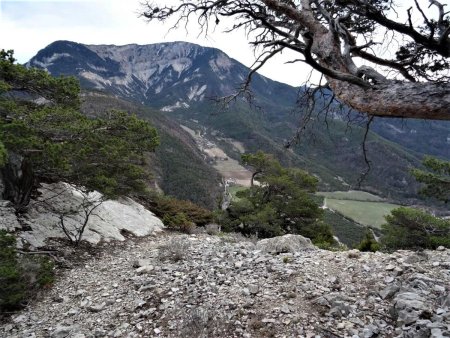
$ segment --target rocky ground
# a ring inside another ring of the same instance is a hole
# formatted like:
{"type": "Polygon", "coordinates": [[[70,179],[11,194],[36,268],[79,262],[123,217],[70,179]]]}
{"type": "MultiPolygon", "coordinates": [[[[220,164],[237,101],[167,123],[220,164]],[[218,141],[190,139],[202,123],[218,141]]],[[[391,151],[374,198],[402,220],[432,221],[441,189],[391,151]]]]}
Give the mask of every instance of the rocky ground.
{"type": "MultiPolygon", "coordinates": [[[[361,253],[357,251],[333,252],[315,249],[306,243],[306,250],[283,253],[267,253],[267,246],[220,236],[163,234],[152,237],[133,238],[121,243],[107,244],[99,252],[82,260],[66,257],[66,265],[53,287],[41,297],[0,327],[0,337],[284,337],[450,337],[450,250],[415,252],[399,251],[392,254],[376,253],[361,253]]],[[[283,246],[271,246],[283,252],[283,246]]]]}

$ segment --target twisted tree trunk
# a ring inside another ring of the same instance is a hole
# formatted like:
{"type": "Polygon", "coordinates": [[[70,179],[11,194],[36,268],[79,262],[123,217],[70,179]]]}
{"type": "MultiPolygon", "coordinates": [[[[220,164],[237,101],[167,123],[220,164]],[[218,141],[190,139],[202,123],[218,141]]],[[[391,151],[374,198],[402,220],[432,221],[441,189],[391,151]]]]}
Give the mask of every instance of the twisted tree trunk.
{"type": "Polygon", "coordinates": [[[31,162],[19,155],[12,153],[10,153],[8,161],[4,168],[1,171],[4,186],[2,198],[11,201],[17,213],[23,213],[29,203],[34,185],[35,181],[35,178],[31,162]]]}

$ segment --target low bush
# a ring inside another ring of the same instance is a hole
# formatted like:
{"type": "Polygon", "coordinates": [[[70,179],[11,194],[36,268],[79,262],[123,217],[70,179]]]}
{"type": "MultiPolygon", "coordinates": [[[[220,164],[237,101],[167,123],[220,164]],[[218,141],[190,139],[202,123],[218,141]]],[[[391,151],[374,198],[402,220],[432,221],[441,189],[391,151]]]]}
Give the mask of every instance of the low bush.
{"type": "Polygon", "coordinates": [[[357,249],[363,252],[375,252],[379,250],[380,250],[380,245],[375,238],[372,231],[368,230],[367,230],[364,237],[362,241],[358,244],[357,249]]]}
{"type": "Polygon", "coordinates": [[[161,261],[170,260],[168,261],[176,262],[180,261],[186,258],[186,256],[188,253],[190,246],[189,242],[187,240],[180,238],[173,238],[165,244],[159,247],[158,256],[161,261]]]}
{"type": "Polygon", "coordinates": [[[0,231],[0,310],[2,311],[12,310],[19,307],[26,296],[26,287],[24,282],[21,277],[22,272],[20,266],[19,260],[16,253],[15,246],[15,238],[4,231],[0,231]]]}
{"type": "Polygon", "coordinates": [[[0,312],[15,310],[21,308],[27,300],[35,294],[42,287],[52,284],[54,280],[53,262],[44,257],[33,257],[18,255],[16,248],[16,241],[14,237],[2,229],[0,232],[0,312]]]}
{"type": "Polygon", "coordinates": [[[191,233],[191,229],[195,227],[195,224],[188,219],[186,215],[182,212],[178,212],[180,213],[172,214],[168,214],[164,215],[163,219],[163,222],[168,228],[180,231],[187,233],[191,233]]]}

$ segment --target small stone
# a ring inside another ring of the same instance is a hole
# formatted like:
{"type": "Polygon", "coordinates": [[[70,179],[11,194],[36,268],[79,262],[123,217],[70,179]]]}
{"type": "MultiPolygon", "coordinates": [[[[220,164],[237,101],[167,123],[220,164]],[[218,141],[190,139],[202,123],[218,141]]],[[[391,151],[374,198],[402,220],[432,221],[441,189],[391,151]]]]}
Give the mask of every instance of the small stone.
{"type": "Polygon", "coordinates": [[[20,315],[18,316],[14,318],[13,317],[13,322],[16,323],[20,323],[26,321],[28,319],[27,316],[23,315],[20,315]]]}
{"type": "Polygon", "coordinates": [[[135,305],[134,308],[135,310],[138,309],[142,308],[146,303],[146,301],[142,299],[137,299],[134,304],[135,305]]]}
{"type": "Polygon", "coordinates": [[[330,306],[330,305],[327,299],[326,298],[321,296],[322,297],[319,297],[313,300],[313,303],[316,304],[323,306],[330,306]]]}
{"type": "Polygon", "coordinates": [[[68,316],[73,316],[78,314],[79,312],[79,310],[75,308],[71,308],[73,309],[70,309],[67,313],[68,316]]]}
{"type": "Polygon", "coordinates": [[[280,309],[281,312],[285,314],[289,314],[291,312],[288,306],[287,305],[283,305],[280,309]]]}
{"type": "Polygon", "coordinates": [[[393,271],[395,275],[395,276],[399,276],[403,274],[403,272],[404,272],[402,268],[398,267],[395,267],[394,271],[393,271]]]}
{"type": "Polygon", "coordinates": [[[58,325],[54,331],[52,333],[50,337],[53,338],[64,338],[70,335],[70,334],[74,329],[74,327],[72,326],[66,326],[58,325]]]}
{"type": "Polygon", "coordinates": [[[75,292],[75,297],[79,297],[83,296],[86,292],[86,290],[82,289],[80,289],[75,292]]]}
{"type": "Polygon", "coordinates": [[[276,320],[274,319],[268,318],[264,318],[260,321],[263,323],[276,323],[276,320]]]}
{"type": "Polygon", "coordinates": [[[440,285],[434,285],[433,288],[433,290],[439,293],[444,293],[446,289],[444,289],[446,288],[440,285]]]}
{"type": "Polygon", "coordinates": [[[379,330],[375,325],[369,325],[363,329],[363,337],[366,338],[370,338],[378,336],[379,330]]]}
{"type": "Polygon", "coordinates": [[[134,268],[138,268],[146,266],[150,266],[151,264],[151,260],[147,259],[141,259],[133,262],[133,266],[134,268]]]}
{"type": "Polygon", "coordinates": [[[434,267],[438,267],[440,264],[440,262],[436,262],[438,261],[432,263],[433,268],[434,267]]]}
{"type": "Polygon", "coordinates": [[[435,250],[440,251],[445,251],[445,247],[444,246],[440,246],[435,250]]]}
{"type": "Polygon", "coordinates": [[[155,334],[159,335],[161,332],[162,331],[158,328],[156,328],[153,330],[155,334]]]}
{"type": "Polygon", "coordinates": [[[379,293],[382,299],[388,299],[393,297],[400,289],[397,285],[389,285],[381,291],[379,293]]]}
{"type": "Polygon", "coordinates": [[[389,284],[393,282],[395,279],[391,276],[387,276],[386,278],[385,276],[385,280],[384,278],[385,283],[389,284]]]}
{"type": "Polygon", "coordinates": [[[433,328],[432,330],[431,328],[431,336],[429,337],[434,338],[445,338],[445,336],[443,334],[441,329],[437,328],[433,328]]]}
{"type": "Polygon", "coordinates": [[[96,313],[100,312],[105,308],[106,304],[107,303],[103,303],[96,305],[92,305],[87,308],[90,312],[96,313]]]}
{"type": "Polygon", "coordinates": [[[250,294],[255,295],[259,292],[259,286],[257,285],[251,285],[248,287],[250,294]]]}
{"type": "Polygon", "coordinates": [[[441,315],[445,313],[447,311],[443,310],[445,309],[439,308],[437,310],[436,308],[436,313],[437,315],[441,315]]]}
{"type": "Polygon", "coordinates": [[[136,269],[137,274],[141,275],[143,274],[147,274],[153,271],[154,270],[154,266],[150,265],[145,265],[147,266],[143,266],[136,269]]]}
{"type": "Polygon", "coordinates": [[[393,271],[395,268],[395,266],[391,264],[390,264],[386,266],[385,269],[387,271],[393,271]]]}

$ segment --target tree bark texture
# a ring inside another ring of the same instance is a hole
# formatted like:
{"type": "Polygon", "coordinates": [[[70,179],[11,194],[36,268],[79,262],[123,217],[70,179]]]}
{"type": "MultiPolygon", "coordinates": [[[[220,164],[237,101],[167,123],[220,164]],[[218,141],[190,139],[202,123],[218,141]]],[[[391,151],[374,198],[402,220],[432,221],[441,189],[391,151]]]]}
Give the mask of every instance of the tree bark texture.
{"type": "Polygon", "coordinates": [[[2,170],[2,176],[4,188],[2,198],[11,201],[17,213],[24,212],[30,200],[35,181],[31,163],[21,156],[13,153],[10,153],[8,162],[2,170]]]}
{"type": "Polygon", "coordinates": [[[384,84],[378,84],[366,89],[361,87],[333,79],[328,78],[328,82],[334,93],[338,98],[350,106],[355,109],[373,116],[392,117],[399,117],[421,119],[446,120],[450,120],[450,84],[428,83],[409,83],[392,81],[384,84]]]}

